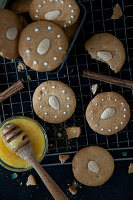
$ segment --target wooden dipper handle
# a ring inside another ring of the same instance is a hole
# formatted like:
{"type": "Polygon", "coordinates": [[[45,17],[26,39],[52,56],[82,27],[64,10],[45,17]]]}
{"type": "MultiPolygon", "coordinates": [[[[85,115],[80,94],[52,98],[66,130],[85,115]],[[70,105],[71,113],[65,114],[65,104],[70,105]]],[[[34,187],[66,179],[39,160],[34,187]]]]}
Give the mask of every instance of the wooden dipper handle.
{"type": "Polygon", "coordinates": [[[24,88],[24,86],[22,82],[23,81],[18,80],[20,81],[18,81],[6,90],[4,92],[0,93],[0,102],[4,101],[6,99],[19,91],[24,88]]]}
{"type": "Polygon", "coordinates": [[[120,78],[116,78],[109,76],[101,74],[87,70],[88,71],[83,71],[83,77],[84,77],[100,81],[112,84],[119,86],[124,87],[131,89],[133,89],[133,81],[118,79],[120,78]]]}

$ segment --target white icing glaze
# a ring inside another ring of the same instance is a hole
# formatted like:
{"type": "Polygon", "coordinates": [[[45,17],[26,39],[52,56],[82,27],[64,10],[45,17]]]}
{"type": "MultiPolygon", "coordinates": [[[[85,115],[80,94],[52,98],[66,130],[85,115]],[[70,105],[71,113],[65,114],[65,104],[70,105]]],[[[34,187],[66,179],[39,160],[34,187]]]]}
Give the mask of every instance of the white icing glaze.
{"type": "Polygon", "coordinates": [[[37,61],[33,61],[33,64],[36,65],[37,65],[37,61]]]}
{"type": "Polygon", "coordinates": [[[31,38],[29,37],[27,37],[28,42],[31,38]]]}
{"type": "Polygon", "coordinates": [[[12,40],[14,40],[16,38],[18,31],[16,27],[11,27],[7,29],[6,34],[7,39],[12,40]]]}

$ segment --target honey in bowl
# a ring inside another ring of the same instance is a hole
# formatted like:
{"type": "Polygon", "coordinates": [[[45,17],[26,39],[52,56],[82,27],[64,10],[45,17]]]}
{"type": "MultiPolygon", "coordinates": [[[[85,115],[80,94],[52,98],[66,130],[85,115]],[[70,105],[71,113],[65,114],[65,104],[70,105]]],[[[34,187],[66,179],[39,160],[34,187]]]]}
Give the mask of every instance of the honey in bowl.
{"type": "Polygon", "coordinates": [[[7,147],[3,141],[2,136],[2,132],[4,125],[8,123],[12,123],[16,125],[22,129],[26,134],[29,138],[32,145],[33,150],[36,158],[40,162],[43,158],[46,152],[47,146],[47,138],[46,134],[44,130],[37,122],[32,119],[25,117],[13,117],[15,118],[11,118],[4,122],[2,124],[0,128],[0,154],[1,164],[8,168],[9,169],[15,171],[24,171],[30,168],[30,165],[24,160],[18,156],[10,150],[7,147]]]}

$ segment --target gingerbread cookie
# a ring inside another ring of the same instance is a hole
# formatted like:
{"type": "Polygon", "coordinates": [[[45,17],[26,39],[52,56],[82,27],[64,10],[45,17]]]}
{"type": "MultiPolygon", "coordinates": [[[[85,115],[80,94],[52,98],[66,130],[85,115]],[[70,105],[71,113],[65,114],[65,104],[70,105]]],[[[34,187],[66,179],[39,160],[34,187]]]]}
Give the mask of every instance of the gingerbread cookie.
{"type": "Polygon", "coordinates": [[[29,8],[30,4],[32,1],[33,0],[15,0],[11,1],[11,3],[9,4],[9,8],[15,12],[19,14],[24,13],[25,13],[29,12],[29,8]]]}
{"type": "Polygon", "coordinates": [[[113,158],[110,154],[109,152],[102,148],[97,146],[93,146],[89,147],[86,147],[77,152],[73,159],[72,164],[72,168],[74,176],[79,182],[87,186],[98,186],[102,185],[109,180],[113,173],[114,169],[114,162],[113,158]]]}
{"type": "Polygon", "coordinates": [[[129,121],[130,117],[130,110],[129,106],[124,98],[119,94],[115,92],[104,92],[106,93],[101,93],[95,96],[90,102],[87,108],[86,113],[86,118],[88,123],[93,130],[103,135],[109,135],[114,134],[120,131],[125,128],[129,121]]]}
{"type": "Polygon", "coordinates": [[[0,9],[0,21],[1,19],[0,26],[0,55],[6,58],[11,59],[17,58],[19,56],[18,49],[18,40],[23,27],[17,15],[11,11],[6,9],[0,9]]]}
{"type": "Polygon", "coordinates": [[[30,5],[30,10],[29,8],[30,15],[33,21],[41,20],[45,20],[52,21],[58,24],[62,27],[65,28],[70,26],[76,22],[78,18],[80,13],[80,9],[78,5],[75,1],[76,0],[44,0],[46,1],[40,0],[33,0],[31,4],[30,5]]]}
{"type": "Polygon", "coordinates": [[[76,100],[75,95],[71,88],[67,85],[59,81],[47,81],[38,86],[34,93],[33,98],[33,107],[35,112],[38,116],[40,118],[47,122],[51,123],[55,123],[55,124],[63,122],[70,118],[74,112],[76,107],[76,100]]]}
{"type": "Polygon", "coordinates": [[[123,65],[125,61],[125,50],[123,46],[123,45],[120,40],[111,34],[107,33],[99,33],[101,34],[96,34],[89,39],[85,44],[85,47],[86,49],[93,59],[95,59],[108,64],[112,70],[116,73],[119,72],[123,65]]]}
{"type": "Polygon", "coordinates": [[[55,24],[51,22],[45,21],[37,21],[39,22],[34,22],[28,25],[22,32],[20,36],[19,43],[19,52],[25,63],[25,64],[34,70],[41,72],[47,71],[51,71],[59,67],[59,66],[65,58],[68,47],[68,41],[66,36],[62,29],[55,24]]]}

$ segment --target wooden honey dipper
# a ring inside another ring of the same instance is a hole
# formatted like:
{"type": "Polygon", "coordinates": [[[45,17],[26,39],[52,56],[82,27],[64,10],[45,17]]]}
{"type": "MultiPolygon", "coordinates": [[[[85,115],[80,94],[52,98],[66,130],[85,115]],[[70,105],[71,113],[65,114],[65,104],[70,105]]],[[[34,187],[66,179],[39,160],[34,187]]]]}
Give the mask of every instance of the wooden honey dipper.
{"type": "Polygon", "coordinates": [[[41,166],[36,159],[34,154],[30,140],[26,134],[19,127],[14,124],[10,123],[8,123],[3,127],[2,134],[2,138],[7,147],[8,148],[13,152],[14,152],[20,157],[27,161],[36,171],[39,175],[45,185],[55,200],[69,200],[60,188],[54,181],[41,166]]]}

